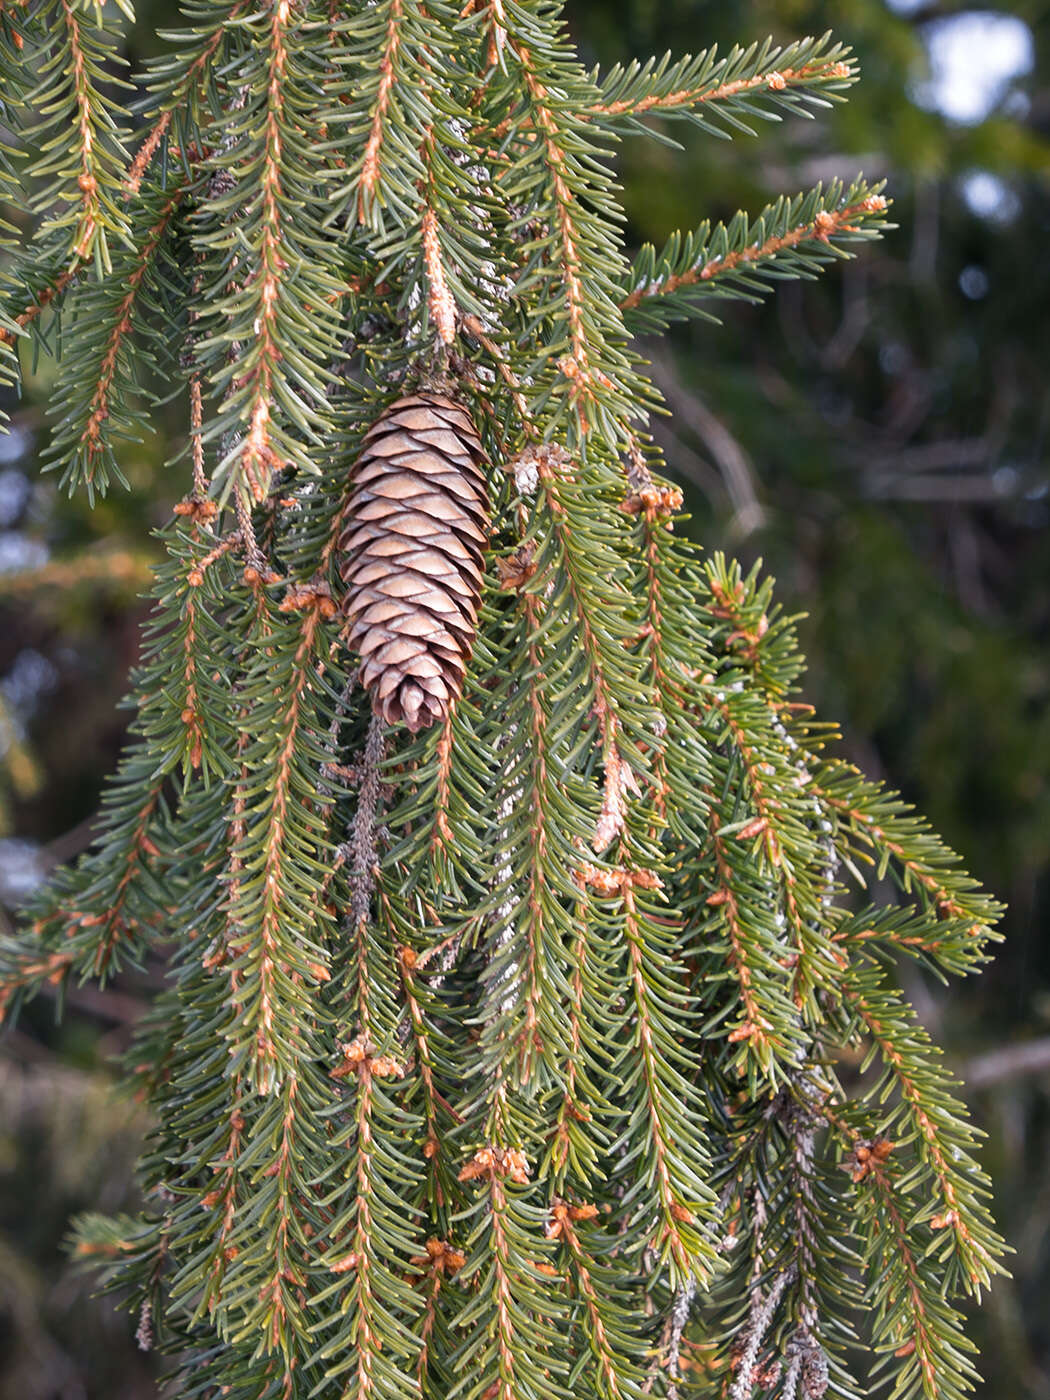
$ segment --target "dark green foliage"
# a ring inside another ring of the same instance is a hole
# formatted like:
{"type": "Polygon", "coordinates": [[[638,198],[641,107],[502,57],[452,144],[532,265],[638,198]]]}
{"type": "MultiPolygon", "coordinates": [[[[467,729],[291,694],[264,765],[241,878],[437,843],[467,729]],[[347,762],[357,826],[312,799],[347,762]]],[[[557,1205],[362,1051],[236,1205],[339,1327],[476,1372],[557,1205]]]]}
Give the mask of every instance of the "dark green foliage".
{"type": "MultiPolygon", "coordinates": [[[[188,402],[189,488],[170,527],[133,701],[139,711],[96,849],[49,888],[24,935],[0,943],[0,994],[13,1010],[46,983],[101,975],[150,949],[169,955],[169,982],[139,1030],[128,1065],[153,1111],[140,1220],[81,1219],[77,1250],[108,1259],[108,1281],[133,1299],[143,1337],[174,1354],[180,1395],[462,1397],[466,1400],[754,1393],[858,1395],[854,1330],[881,1355],[898,1396],[959,1397],[971,1377],[955,1296],[983,1289],[1001,1256],[963,1113],[891,975],[900,950],[945,973],[980,963],[998,911],[901,801],[821,751],[832,737],[793,696],[801,670],[794,633],[759,576],[700,553],[671,533],[679,502],[643,429],[654,398],[628,330],[693,313],[703,292],[752,297],[767,277],[812,274],[843,238],[876,232],[886,201],[866,185],[819,190],[646,253],[629,273],[621,244],[610,130],[655,108],[737,124],[754,91],[790,109],[852,78],[846,54],[824,40],[595,76],[581,70],[551,4],[510,0],[459,13],[406,0],[340,13],[283,0],[264,10],[193,4],[175,56],[154,65],[146,138],[122,185],[125,199],[43,221],[38,286],[72,285],[52,454],[72,489],[104,490],[117,439],[148,427],[147,371],[159,367],[188,402]],[[414,739],[372,717],[340,637],[337,546],[350,469],[365,429],[404,387],[421,383],[459,394],[475,418],[491,463],[492,556],[466,693],[444,723],[414,739]],[[896,878],[900,897],[857,912],[864,863],[896,878]],[[859,1046],[881,1059],[884,1076],[870,1083],[859,1046]]],[[[25,161],[34,201],[49,212],[71,202],[58,175],[84,153],[80,126],[66,155],[25,161]]],[[[29,9],[22,42],[45,74],[71,10],[29,9]]],[[[8,307],[10,325],[56,324],[39,300],[8,307]]],[[[112,109],[83,96],[107,160],[112,109]]]]}

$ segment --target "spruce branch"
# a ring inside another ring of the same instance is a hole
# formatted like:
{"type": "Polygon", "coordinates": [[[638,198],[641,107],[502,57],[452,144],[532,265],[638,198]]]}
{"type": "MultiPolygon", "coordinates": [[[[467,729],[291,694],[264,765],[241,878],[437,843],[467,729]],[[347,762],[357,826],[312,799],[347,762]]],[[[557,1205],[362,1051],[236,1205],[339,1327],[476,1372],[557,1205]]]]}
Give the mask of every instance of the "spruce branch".
{"type": "Polygon", "coordinates": [[[229,41],[229,35],[234,23],[247,7],[247,0],[236,0],[220,16],[215,17],[213,5],[200,11],[208,15],[209,23],[198,30],[198,43],[192,46],[181,61],[173,56],[155,60],[150,64],[151,88],[144,111],[155,118],[129,167],[124,182],[125,197],[132,198],[138,195],[143,180],[158,150],[162,148],[173,121],[185,131],[191,119],[200,117],[200,100],[211,76],[210,69],[218,53],[229,41]]]}
{"type": "MultiPolygon", "coordinates": [[[[173,121],[182,139],[180,143],[186,152],[195,144],[193,138],[205,122],[201,101],[215,92],[215,70],[239,47],[237,22],[247,8],[247,0],[234,0],[229,4],[217,4],[207,0],[189,0],[184,13],[197,22],[192,26],[169,32],[167,36],[179,50],[152,57],[146,66],[147,91],[138,107],[142,114],[154,120],[135,159],[140,160],[142,150],[150,146],[159,123],[164,122],[165,134],[173,121]]],[[[142,159],[144,173],[149,157],[142,159]]]]}
{"type": "MultiPolygon", "coordinates": [[[[588,1028],[585,1017],[590,977],[585,975],[588,941],[586,923],[592,912],[589,904],[581,901],[571,953],[572,968],[566,1058],[563,1074],[564,1090],[549,1144],[549,1156],[556,1184],[563,1185],[569,1168],[579,1180],[588,1180],[598,1160],[599,1154],[593,1131],[589,1131],[594,1116],[586,1100],[596,1097],[594,1088],[588,1079],[584,1038],[588,1028]]],[[[593,1056],[593,1043],[589,1048],[593,1056]]]]}
{"type": "Polygon", "coordinates": [[[789,984],[781,959],[762,932],[778,912],[770,907],[768,888],[749,870],[750,862],[742,858],[739,843],[763,839],[765,829],[755,829],[761,817],[726,826],[715,809],[710,812],[710,842],[715,864],[709,881],[715,888],[703,898],[704,913],[703,930],[707,936],[720,934],[737,984],[739,999],[738,1018],[727,1034],[728,1044],[741,1046],[741,1063],[752,1059],[763,1075],[773,1075],[776,1060],[794,1058],[802,1032],[789,992],[789,984]]]}
{"type": "Polygon", "coordinates": [[[22,1001],[46,984],[63,985],[71,975],[107,979],[126,961],[138,961],[149,922],[163,914],[163,894],[151,880],[153,858],[157,855],[156,836],[163,814],[164,774],[155,772],[148,745],[139,737],[131,742],[104,796],[95,843],[75,869],[61,869],[30,909],[26,936],[5,937],[0,945],[3,971],[0,977],[0,1008],[16,1012],[22,1001]]]}
{"type": "Polygon", "coordinates": [[[867,1175],[857,1201],[868,1233],[867,1268],[870,1301],[875,1311],[875,1330],[881,1355],[878,1370],[890,1372],[894,1396],[906,1400],[921,1396],[931,1400],[958,1400],[970,1393],[978,1377],[970,1357],[975,1349],[963,1330],[961,1314],[947,1302],[907,1220],[914,1203],[884,1167],[877,1167],[867,1175]]]}
{"type": "MultiPolygon", "coordinates": [[[[523,804],[533,813],[528,831],[529,855],[526,887],[518,893],[516,861],[511,857],[501,865],[496,893],[498,921],[491,931],[501,951],[492,961],[488,980],[500,1014],[495,1050],[502,1057],[506,1055],[504,1041],[517,1052],[521,1075],[526,1081],[533,1077],[540,1060],[560,1068],[566,1062],[569,1034],[565,1021],[563,988],[566,972],[556,939],[550,938],[559,923],[568,924],[568,917],[558,896],[560,881],[552,870],[546,816],[553,798],[552,756],[548,746],[548,719],[544,702],[542,661],[537,641],[540,625],[536,599],[530,595],[521,600],[531,678],[527,689],[527,712],[532,741],[533,762],[524,783],[510,786],[499,813],[509,821],[523,804]],[[524,924],[525,940],[518,931],[524,924]]],[[[509,829],[502,835],[506,843],[513,839],[509,829]]]]}
{"type": "Polygon", "coordinates": [[[851,980],[843,986],[843,998],[886,1068],[866,1097],[883,1103],[894,1089],[900,1095],[898,1106],[881,1117],[880,1131],[916,1141],[922,1169],[909,1175],[909,1192],[928,1191],[929,1207],[919,1216],[938,1239],[934,1250],[941,1264],[949,1266],[951,1278],[958,1272],[962,1286],[975,1293],[989,1286],[993,1274],[1002,1271],[1003,1240],[995,1233],[986,1203],[989,1191],[986,1177],[970,1153],[977,1133],[965,1120],[965,1107],[951,1092],[952,1081],[938,1063],[940,1056],[910,1009],[884,981],[876,967],[856,962],[851,980]]]}
{"type": "Polygon", "coordinates": [[[669,1378],[668,1389],[669,1400],[677,1400],[681,1354],[685,1330],[690,1319],[697,1292],[697,1281],[691,1277],[676,1291],[666,1331],[666,1343],[663,1349],[669,1378]]]}
{"type": "Polygon", "coordinates": [[[836,181],[791,198],[781,197],[753,220],[741,211],[728,225],[705,222],[688,234],[675,233],[658,255],[652,244],[644,245],[623,285],[626,290],[619,303],[632,330],[652,332],[693,316],[716,320],[705,308],[710,299],[759,301],[776,281],[785,278],[812,278],[832,260],[850,255],[842,245],[876,236],[888,226],[883,216],[888,204],[879,187],[856,180],[849,188],[836,181]]]}
{"type": "Polygon", "coordinates": [[[269,39],[268,70],[266,74],[265,147],[262,157],[261,190],[262,199],[259,262],[254,293],[256,315],[252,325],[260,340],[246,407],[247,433],[240,462],[246,484],[257,502],[266,496],[269,471],[274,467],[276,455],[270,443],[269,424],[272,411],[273,374],[279,353],[274,335],[281,281],[280,272],[286,264],[282,254],[282,211],[280,201],[282,186],[282,129],[286,117],[284,85],[288,59],[285,39],[291,20],[291,0],[280,0],[273,8],[269,39]]]}
{"type": "Polygon", "coordinates": [[[403,12],[402,0],[392,0],[387,7],[386,31],[383,54],[379,66],[379,77],[371,112],[371,121],[362,159],[357,196],[357,217],[363,224],[370,221],[377,187],[380,183],[381,159],[384,130],[391,94],[396,78],[396,66],[401,45],[399,29],[403,12]]]}
{"type": "Polygon", "coordinates": [[[510,226],[511,237],[523,236],[522,255],[527,259],[515,279],[515,293],[534,333],[549,316],[550,329],[537,344],[531,373],[544,370],[543,392],[536,397],[536,407],[550,407],[555,425],[564,422],[581,437],[595,429],[610,446],[623,440],[621,424],[639,416],[638,402],[648,395],[645,387],[632,372],[620,345],[623,337],[622,318],[615,301],[616,272],[625,266],[614,232],[618,217],[611,200],[606,147],[596,142],[566,92],[590,92],[590,84],[576,64],[567,59],[561,38],[529,23],[525,12],[498,7],[489,8],[493,46],[502,59],[485,91],[508,158],[498,171],[496,191],[528,191],[532,197],[510,226]]]}
{"type": "Polygon", "coordinates": [[[905,895],[919,895],[925,926],[924,932],[903,935],[947,972],[959,975],[984,962],[986,941],[997,937],[993,929],[1002,907],[979,889],[977,882],[959,869],[960,861],[897,794],[863,778],[856,768],[835,758],[812,764],[812,790],[831,815],[841,833],[850,839],[840,841],[860,885],[865,881],[858,865],[873,867],[880,880],[892,868],[905,895]]]}
{"type": "MultiPolygon", "coordinates": [[[[357,805],[349,838],[349,871],[351,886],[350,918],[356,930],[363,928],[368,918],[374,888],[376,859],[376,826],[380,795],[380,769],[384,748],[384,722],[377,712],[371,720],[363,755],[357,805]]],[[[362,1001],[360,1010],[362,1031],[367,1037],[369,1030],[367,1020],[367,1003],[362,1001]]],[[[360,989],[363,996],[364,985],[362,981],[360,989]]]]}
{"type": "MultiPolygon", "coordinates": [[[[782,743],[786,735],[762,698],[734,690],[729,671],[719,677],[725,689],[704,688],[703,701],[711,716],[707,726],[717,735],[719,721],[723,722],[722,743],[727,739],[734,763],[739,767],[751,817],[735,834],[737,840],[760,839],[763,859],[775,870],[781,887],[782,917],[793,943],[794,995],[801,1005],[805,991],[835,978],[835,957],[824,923],[823,890],[801,877],[820,863],[819,832],[814,830],[814,809],[806,788],[810,773],[795,762],[795,754],[782,743]]],[[[725,845],[718,845],[720,868],[725,865],[725,845]]]]}
{"type": "Polygon", "coordinates": [[[615,66],[600,84],[600,100],[585,111],[591,119],[614,130],[647,130],[638,120],[649,113],[687,119],[714,135],[730,138],[734,130],[753,135],[747,117],[779,121],[779,110],[809,116],[808,106],[827,106],[859,77],[849,49],[831,40],[830,32],[819,38],[806,38],[781,49],[770,40],[744,48],[736,46],[721,60],[715,47],[673,62],[670,55],[615,66]]]}
{"type": "Polygon", "coordinates": [[[116,457],[115,443],[133,439],[149,427],[138,399],[147,357],[130,343],[133,332],[156,308],[156,296],[161,286],[158,264],[173,220],[186,192],[183,186],[177,186],[144,204],[132,230],[133,248],[118,249],[114,281],[80,280],[74,285],[69,309],[76,359],[64,359],[59,381],[63,411],[46,452],[52,469],[61,470],[61,484],[71,492],[82,485],[92,502],[96,492],[105,495],[112,477],[127,486],[116,457]]]}
{"type": "Polygon", "coordinates": [[[430,132],[447,130],[446,111],[458,107],[452,80],[460,60],[446,28],[451,14],[446,6],[420,5],[417,0],[385,0],[341,23],[345,46],[336,90],[345,90],[350,101],[337,117],[347,149],[355,154],[332,204],[341,217],[358,222],[381,238],[418,222],[421,190],[426,184],[425,147],[430,132]]]}
{"type": "Polygon", "coordinates": [[[126,197],[138,195],[145,175],[156,153],[167,133],[173,115],[170,109],[162,114],[140,146],[128,169],[124,183],[124,192],[126,197]]]}
{"type": "Polygon", "coordinates": [[[122,144],[125,112],[103,93],[103,86],[128,86],[113,73],[117,60],[113,22],[104,23],[96,8],[95,24],[89,23],[76,0],[59,0],[47,8],[31,31],[36,52],[25,56],[23,62],[35,57],[38,82],[26,98],[26,105],[42,115],[27,133],[41,154],[28,163],[23,177],[34,186],[33,209],[47,215],[41,231],[43,236],[60,232],[68,239],[69,271],[94,260],[98,274],[112,272],[110,240],[127,241],[131,233],[118,195],[126,156],[122,144]]]}
{"type": "Polygon", "coordinates": [[[409,1015],[417,1065],[424,1092],[424,1118],[426,1134],[423,1146],[423,1155],[432,1168],[427,1177],[430,1200],[435,1207],[443,1204],[450,1194],[441,1134],[443,1124],[449,1119],[463,1121],[437,1088],[436,1071],[436,1054],[431,1044],[441,1035],[434,1027],[431,1000],[420,986],[417,971],[419,959],[412,948],[402,944],[399,957],[406,1008],[409,1015]]]}
{"type": "MultiPolygon", "coordinates": [[[[616,672],[624,673],[623,662],[602,638],[612,631],[627,630],[622,618],[623,591],[615,586],[618,571],[614,553],[609,555],[612,606],[597,607],[589,581],[599,560],[597,539],[584,555],[579,525],[583,526],[579,480],[567,455],[553,448],[528,449],[518,466],[534,469],[539,499],[545,508],[546,544],[557,551],[562,573],[562,590],[576,619],[588,665],[603,768],[603,803],[590,845],[601,854],[625,827],[625,793],[638,788],[646,769],[636,746],[632,754],[631,731],[625,732],[614,690],[621,689],[616,672]]],[[[530,590],[538,591],[539,559],[537,555],[537,576],[530,583],[530,590]]],[[[644,722],[634,720],[634,733],[638,736],[644,722]]]]}
{"type": "Polygon", "coordinates": [[[144,654],[161,671],[176,646],[179,662],[152,704],[150,726],[165,772],[180,766],[184,775],[199,768],[205,777],[230,771],[231,765],[226,748],[231,731],[220,684],[215,678],[214,663],[219,631],[216,616],[224,601],[221,582],[204,578],[208,569],[234,545],[234,540],[212,544],[214,536],[198,527],[199,515],[180,516],[192,524],[188,532],[170,528],[167,537],[169,559],[158,571],[158,581],[164,590],[165,607],[145,630],[144,654]]]}
{"type": "MultiPolygon", "coordinates": [[[[779,724],[789,722],[794,729],[802,717],[813,714],[810,706],[788,700],[802,673],[793,618],[783,616],[780,605],[773,602],[772,579],[762,577],[757,566],[745,577],[738,563],[729,563],[719,551],[703,564],[700,597],[711,639],[711,647],[724,671],[745,672],[764,695],[779,724]]],[[[824,725],[826,738],[835,737],[834,725],[824,725]]],[[[798,741],[788,735],[787,746],[798,741]]]]}
{"type": "Polygon", "coordinates": [[[551,108],[547,89],[540,78],[530,50],[519,43],[516,48],[533,111],[532,120],[538,130],[553,194],[552,215],[560,246],[560,270],[566,305],[564,314],[568,335],[568,353],[558,364],[570,384],[570,394],[582,422],[587,412],[587,402],[595,397],[587,322],[601,304],[593,288],[585,285],[582,278],[586,250],[579,246],[584,236],[573,210],[572,172],[558,122],[551,108]]]}
{"type": "Polygon", "coordinates": [[[450,345],[455,337],[457,317],[455,303],[449,290],[441,248],[438,220],[433,208],[428,206],[423,214],[422,229],[423,260],[428,284],[427,306],[439,341],[442,345],[450,345]]]}
{"type": "Polygon", "coordinates": [[[436,861],[441,853],[446,853],[453,844],[453,833],[450,821],[451,791],[451,773],[453,760],[454,722],[456,707],[454,703],[445,718],[436,748],[436,772],[433,804],[434,814],[432,834],[430,840],[431,858],[436,861]]]}
{"type": "MultiPolygon", "coordinates": [[[[432,1394],[468,1400],[622,1400],[716,1384],[730,1397],[777,1389],[790,1400],[861,1393],[844,1367],[859,1341],[873,1343],[897,1396],[961,1396],[973,1377],[953,1295],[982,1288],[1001,1265],[968,1123],[927,1037],[886,974],[900,953],[945,976],[979,964],[999,911],[907,806],[823,750],[835,737],[795,695],[803,669],[794,629],[760,574],[699,553],[673,530],[681,502],[643,425],[656,398],[627,333],[703,312],[705,296],[759,297],[775,278],[808,276],[885,226],[878,187],[832,185],[646,251],[628,272],[610,158],[618,134],[675,115],[721,130],[825,100],[853,79],[852,60],[828,38],[586,74],[546,0],[386,1],[350,13],[314,0],[187,0],[183,26],[145,76],[135,156],[108,94],[109,51],[75,0],[47,0],[18,22],[40,75],[29,82],[1,25],[17,142],[41,132],[49,149],[18,164],[43,223],[5,277],[0,353],[11,377],[21,336],[61,358],[53,459],[70,483],[101,493],[162,389],[187,390],[188,428],[133,697],[137,712],[94,848],[33,905],[25,934],[0,940],[0,1004],[9,1014],[38,991],[163,953],[171,975],[134,1033],[133,1076],[152,1112],[140,1221],[84,1222],[80,1246],[128,1296],[143,1343],[180,1353],[180,1392],[240,1400],[398,1400],[432,1394]],[[903,899],[856,904],[839,866],[864,886],[863,865],[894,878],[903,899]],[[884,1069],[873,1081],[835,1072],[842,1049],[865,1043],[884,1069]]],[[[52,563],[35,582],[133,576],[117,552],[102,565],[52,563]]]]}
{"type": "Polygon", "coordinates": [[[560,1240],[576,1293],[583,1303],[582,1331],[596,1363],[595,1391],[611,1400],[626,1400],[643,1395],[642,1371],[638,1364],[636,1342],[631,1333],[630,1301],[621,1275],[609,1259],[597,1252],[603,1248],[600,1231],[591,1224],[598,1215],[597,1207],[588,1201],[577,1206],[555,1197],[551,1210],[551,1218],[545,1230],[546,1237],[560,1240]]]}
{"type": "Polygon", "coordinates": [[[221,407],[203,432],[206,440],[219,438],[223,452],[213,475],[218,496],[260,503],[268,495],[272,477],[288,463],[314,475],[328,368],[340,345],[338,311],[346,280],[342,259],[323,227],[329,173],[305,133],[317,131],[319,117],[314,93],[324,55],[310,46],[310,26],[302,24],[292,0],[277,0],[268,13],[243,22],[255,41],[229,77],[237,96],[207,135],[209,189],[195,220],[194,240],[199,253],[200,311],[196,333],[196,359],[221,407]],[[308,341],[299,334],[303,324],[312,326],[308,341]]]}
{"type": "Polygon", "coordinates": [[[626,473],[629,491],[622,508],[636,519],[635,536],[643,556],[645,611],[639,637],[639,651],[645,683],[651,687],[664,730],[654,747],[653,766],[655,816],[688,848],[703,844],[705,812],[698,807],[698,796],[705,794],[711,777],[709,745],[695,721],[693,690],[697,674],[708,674],[713,663],[696,639],[686,636],[675,620],[680,608],[689,608],[697,581],[689,552],[679,547],[673,536],[673,513],[681,503],[672,488],[656,485],[643,460],[633,457],[626,473]]]}
{"type": "Polygon", "coordinates": [[[0,343],[9,346],[16,344],[19,332],[32,325],[51,306],[61,298],[62,294],[77,275],[78,268],[66,268],[52,277],[32,298],[23,308],[11,317],[12,326],[0,326],[0,343]]]}
{"type": "Polygon", "coordinates": [[[234,932],[231,938],[231,969],[236,970],[235,1017],[227,1032],[234,1063],[244,1060],[249,1081],[262,1094],[270,1092],[292,1071],[301,1046],[301,984],[328,980],[327,957],[316,930],[320,915],[314,900],[328,839],[312,800],[316,774],[323,759],[314,736],[319,732],[315,670],[324,625],[321,609],[312,609],[290,624],[261,597],[250,604],[259,649],[245,680],[245,692],[258,709],[245,717],[249,740],[240,760],[248,777],[242,836],[234,851],[241,873],[229,891],[229,915],[234,932]],[[280,659],[278,672],[271,664],[266,650],[271,646],[280,659]],[[293,944],[286,935],[294,927],[299,935],[293,944]]]}
{"type": "Polygon", "coordinates": [[[467,1261],[460,1275],[464,1282],[476,1279],[475,1296],[462,1305],[456,1322],[465,1339],[454,1357],[459,1379],[449,1392],[451,1397],[491,1388],[498,1400],[512,1400],[536,1385],[563,1393],[570,1364],[562,1343],[566,1304],[551,1288],[550,1267],[555,1245],[545,1234],[542,1212],[527,1199],[528,1166],[520,1152],[492,1147],[482,1148],[463,1171],[479,1183],[466,1223],[470,1230],[466,1243],[467,1261]]]}
{"type": "Polygon", "coordinates": [[[193,376],[190,381],[189,389],[191,410],[190,415],[190,442],[192,458],[192,495],[190,504],[200,513],[208,494],[208,483],[205,470],[204,445],[201,437],[204,415],[202,390],[199,377],[193,376]]]}
{"type": "Polygon", "coordinates": [[[734,1365],[734,1378],[729,1391],[729,1400],[748,1400],[755,1388],[758,1357],[785,1291],[794,1279],[794,1270],[788,1270],[775,1276],[765,1291],[756,1285],[753,1291],[747,1322],[738,1337],[739,1354],[734,1365]]]}
{"type": "Polygon", "coordinates": [[[647,1129],[640,1149],[644,1178],[654,1181],[657,1200],[637,1203],[648,1214],[658,1206],[658,1223],[647,1242],[661,1261],[668,1260],[672,1285],[681,1288],[690,1278],[706,1279],[714,1265],[714,1250],[702,1231],[701,1214],[709,1214],[714,1197],[706,1183],[706,1150],[699,1128],[700,1107],[694,1090],[682,1073],[684,1065],[657,1054],[657,1046],[673,1044],[670,1028],[685,1009],[665,978],[658,978],[651,960],[652,925],[644,942],[638,913],[637,896],[629,883],[625,884],[623,895],[624,936],[629,948],[628,966],[635,1013],[635,1034],[641,1064],[625,1073],[626,1089],[635,1089],[643,1107],[647,1129]],[[689,1137],[671,1130],[671,1116],[692,1121],[689,1137]]]}

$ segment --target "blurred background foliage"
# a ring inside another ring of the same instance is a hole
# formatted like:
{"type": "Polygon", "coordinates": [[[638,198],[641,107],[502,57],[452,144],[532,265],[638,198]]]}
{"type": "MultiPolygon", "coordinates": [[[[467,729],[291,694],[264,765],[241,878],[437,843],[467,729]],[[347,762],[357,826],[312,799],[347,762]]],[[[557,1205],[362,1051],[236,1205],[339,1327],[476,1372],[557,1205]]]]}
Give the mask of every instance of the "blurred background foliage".
{"type": "MultiPolygon", "coordinates": [[[[661,242],[667,234],[857,170],[888,181],[898,231],[814,284],[787,283],[763,305],[726,305],[721,328],[697,322],[646,348],[672,413],[656,430],[685,491],[695,537],[750,562],[763,557],[788,611],[805,612],[806,698],[842,724],[848,753],[913,799],[989,888],[1010,902],[1005,941],[987,974],[950,990],[909,977],[909,993],[960,1071],[985,1131],[1000,1223],[1016,1250],[1013,1280],[999,1284],[973,1328],[983,1350],[984,1397],[1050,1398],[1050,861],[1050,489],[1047,436],[1050,431],[1050,5],[1034,0],[993,9],[900,0],[752,0],[732,7],[709,0],[573,0],[568,19],[587,63],[833,30],[857,51],[863,75],[848,104],[722,142],[680,123],[660,126],[682,149],[632,137],[621,151],[630,243],[661,242]]],[[[164,467],[184,441],[184,404],[158,407],[154,437],[128,449],[122,466],[134,489],[87,509],[38,473],[52,366],[27,363],[27,388],[0,443],[0,919],[8,918],[50,867],[86,846],[100,784],[116,755],[126,714],[117,707],[137,646],[152,547],[149,536],[185,490],[185,467],[164,467]]],[[[114,1092],[113,1060],[151,989],[148,970],[104,992],[74,992],[61,1027],[42,1002],[0,1046],[0,1400],[137,1400],[153,1390],[131,1332],[60,1251],[69,1213],[88,1207],[119,1211],[134,1200],[129,1171],[143,1125],[134,1107],[114,1092]]],[[[170,0],[148,0],[125,36],[132,67],[161,45],[156,32],[174,19],[170,0]]]]}

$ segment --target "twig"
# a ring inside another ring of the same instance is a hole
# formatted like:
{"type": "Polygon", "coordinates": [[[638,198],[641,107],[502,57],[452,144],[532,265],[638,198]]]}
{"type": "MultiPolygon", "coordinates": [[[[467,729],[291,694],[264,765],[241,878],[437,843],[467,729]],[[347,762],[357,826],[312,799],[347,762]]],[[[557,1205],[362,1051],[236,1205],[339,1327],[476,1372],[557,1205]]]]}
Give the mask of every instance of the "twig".
{"type": "Polygon", "coordinates": [[[765,1296],[757,1286],[753,1291],[750,1313],[740,1338],[745,1344],[735,1369],[735,1377],[727,1400],[749,1400],[753,1387],[753,1374],[761,1347],[783,1293],[794,1278],[796,1271],[793,1265],[774,1279],[765,1296]]]}
{"type": "Polygon", "coordinates": [[[350,915],[352,926],[358,928],[367,921],[375,879],[376,855],[376,819],[380,798],[380,777],[379,768],[383,755],[385,740],[385,725],[377,712],[372,717],[362,759],[358,802],[349,835],[350,859],[350,915]]]}
{"type": "Polygon", "coordinates": [[[679,1365],[681,1345],[683,1334],[690,1317],[697,1290],[696,1276],[690,1275],[685,1284],[677,1290],[671,1312],[669,1332],[666,1348],[666,1360],[668,1375],[667,1396],[669,1400],[678,1400],[677,1381],[679,1377],[679,1365]]]}
{"type": "Polygon", "coordinates": [[[265,562],[258,545],[251,517],[251,511],[244,493],[236,492],[235,507],[238,524],[238,534],[243,546],[247,568],[255,570],[260,577],[266,573],[265,562]]]}
{"type": "Polygon", "coordinates": [[[203,441],[201,436],[203,421],[203,404],[200,377],[195,374],[190,381],[191,431],[193,493],[195,500],[203,501],[207,498],[208,486],[205,470],[203,441]]]}
{"type": "Polygon", "coordinates": [[[800,1352],[794,1352],[789,1358],[783,1381],[780,1400],[796,1400],[798,1383],[802,1365],[802,1356],[800,1352]]]}

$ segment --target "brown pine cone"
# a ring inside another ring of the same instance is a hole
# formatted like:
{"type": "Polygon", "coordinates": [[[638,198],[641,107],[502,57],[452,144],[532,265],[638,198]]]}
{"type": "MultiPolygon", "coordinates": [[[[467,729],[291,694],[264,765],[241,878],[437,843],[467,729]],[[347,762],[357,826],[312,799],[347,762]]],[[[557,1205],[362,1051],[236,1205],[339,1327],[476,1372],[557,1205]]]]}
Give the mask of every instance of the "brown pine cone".
{"type": "Polygon", "coordinates": [[[399,399],[382,414],[366,435],[353,469],[352,490],[339,543],[350,645],[362,654],[361,682],[371,691],[375,710],[388,724],[403,720],[413,734],[443,718],[460,691],[475,635],[488,521],[487,486],[481,466],[486,457],[471,418],[465,407],[437,393],[419,392],[399,399]]]}

